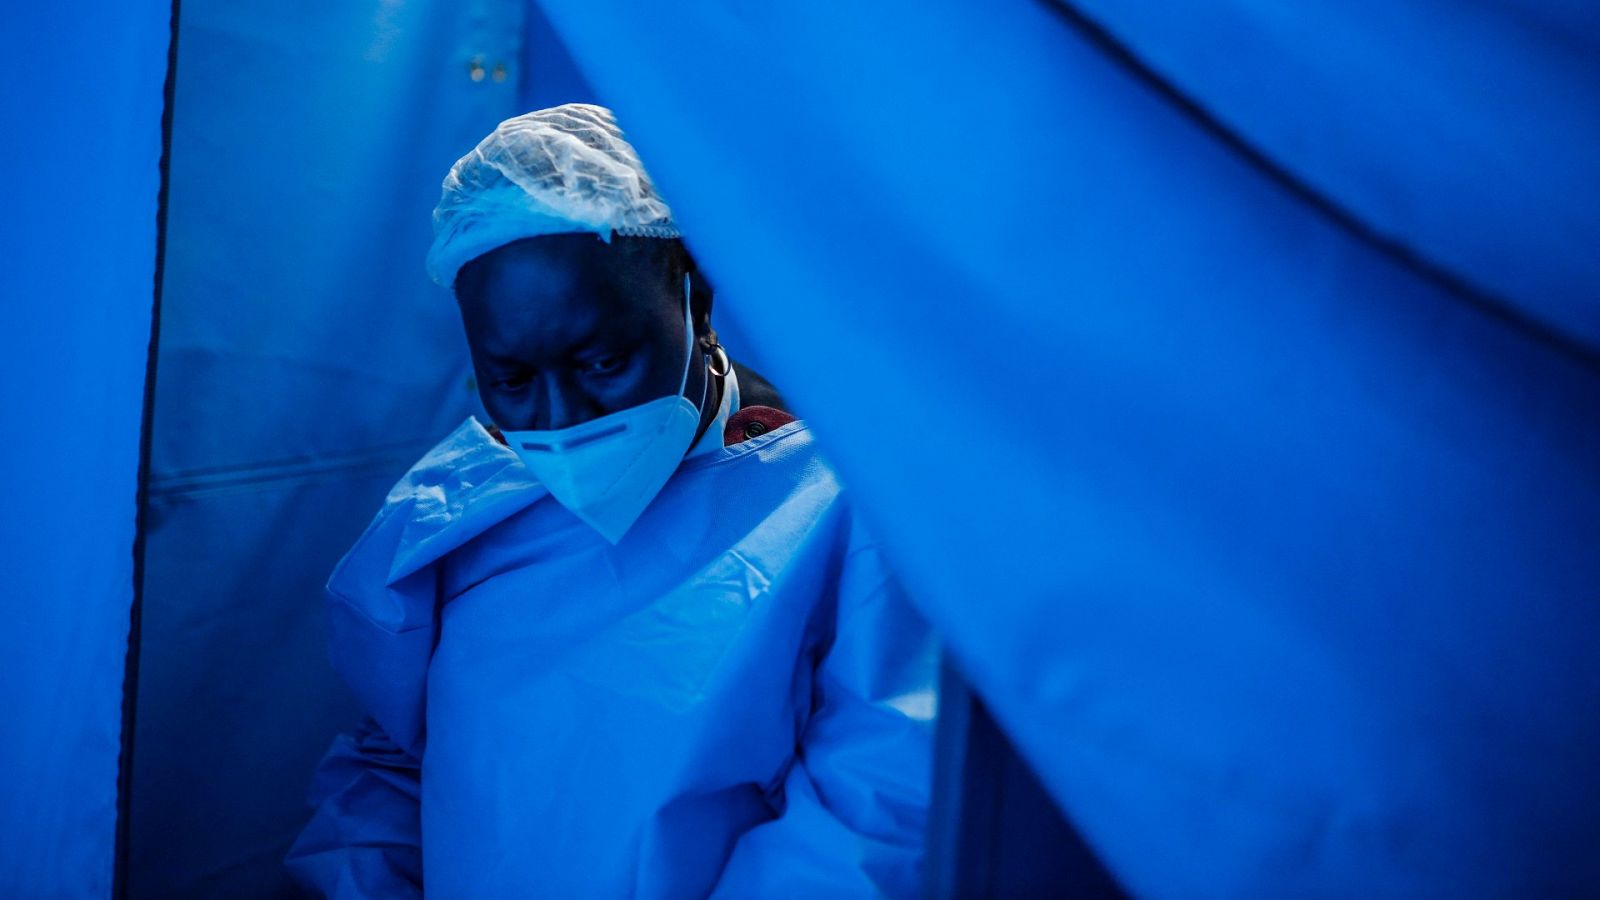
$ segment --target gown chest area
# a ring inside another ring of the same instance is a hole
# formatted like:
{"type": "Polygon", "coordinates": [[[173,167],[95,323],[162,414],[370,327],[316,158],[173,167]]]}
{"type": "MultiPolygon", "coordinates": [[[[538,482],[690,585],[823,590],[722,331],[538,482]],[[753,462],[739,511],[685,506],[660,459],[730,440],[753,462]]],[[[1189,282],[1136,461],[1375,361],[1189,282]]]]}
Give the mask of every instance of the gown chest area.
{"type": "MultiPolygon", "coordinates": [[[[539,872],[552,878],[564,864],[626,868],[653,831],[700,830],[715,844],[775,812],[763,804],[788,769],[812,705],[812,673],[832,634],[833,585],[842,553],[831,532],[840,514],[831,482],[754,467],[751,479],[727,465],[702,472],[680,472],[622,542],[613,547],[547,497],[485,533],[441,567],[440,637],[429,672],[424,790],[425,831],[452,837],[425,840],[430,860],[448,842],[453,864],[466,864],[477,848],[537,841],[549,851],[539,872]],[[709,496],[741,497],[733,509],[718,509],[709,496]],[[683,827],[662,824],[686,813],[691,821],[683,827]]],[[[499,857],[471,863],[479,867],[506,865],[499,857]]]]}

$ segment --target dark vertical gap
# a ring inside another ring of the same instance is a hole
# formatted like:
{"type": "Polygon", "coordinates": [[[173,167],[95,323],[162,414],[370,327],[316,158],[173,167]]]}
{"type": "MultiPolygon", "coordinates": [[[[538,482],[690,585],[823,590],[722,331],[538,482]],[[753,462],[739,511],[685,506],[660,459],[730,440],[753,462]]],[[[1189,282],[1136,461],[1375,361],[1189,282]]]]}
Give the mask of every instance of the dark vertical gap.
{"type": "Polygon", "coordinates": [[[150,465],[165,262],[171,150],[181,0],[172,0],[169,24],[169,40],[163,94],[155,252],[150,331],[144,389],[136,495],[136,532],[133,545],[132,596],[121,708],[122,724],[117,787],[117,814],[112,895],[120,900],[128,896],[128,872],[130,833],[130,805],[140,651],[150,465]]]}
{"type": "Polygon", "coordinates": [[[941,666],[934,744],[934,757],[923,869],[923,900],[936,900],[956,896],[957,877],[961,872],[960,860],[962,824],[968,816],[964,786],[967,777],[970,722],[972,698],[959,674],[946,656],[941,666]]]}
{"type": "Polygon", "coordinates": [[[1077,8],[1070,0],[1039,0],[1042,6],[1104,54],[1130,76],[1169,102],[1187,118],[1244,160],[1244,162],[1329,220],[1337,227],[1380,252],[1411,273],[1484,314],[1593,370],[1600,370],[1600,350],[1521,309],[1514,303],[1482,288],[1438,262],[1427,258],[1398,240],[1385,235],[1275,161],[1207,109],[1160,74],[1100,22],[1077,8]]]}
{"type": "Polygon", "coordinates": [[[1127,895],[1066,813],[1062,811],[954,665],[947,658],[941,674],[933,789],[924,871],[924,900],[980,900],[984,898],[1069,898],[1073,900],[1126,900],[1127,895]]]}

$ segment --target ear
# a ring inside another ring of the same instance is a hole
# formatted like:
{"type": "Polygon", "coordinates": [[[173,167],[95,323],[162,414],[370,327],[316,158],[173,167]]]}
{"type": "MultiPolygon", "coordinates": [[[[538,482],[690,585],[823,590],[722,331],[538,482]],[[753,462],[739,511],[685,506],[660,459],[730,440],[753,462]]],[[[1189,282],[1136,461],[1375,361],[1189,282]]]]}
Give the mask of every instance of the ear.
{"type": "Polygon", "coordinates": [[[715,347],[719,346],[720,342],[717,333],[707,324],[703,331],[697,324],[697,344],[704,353],[711,353],[715,347]]]}

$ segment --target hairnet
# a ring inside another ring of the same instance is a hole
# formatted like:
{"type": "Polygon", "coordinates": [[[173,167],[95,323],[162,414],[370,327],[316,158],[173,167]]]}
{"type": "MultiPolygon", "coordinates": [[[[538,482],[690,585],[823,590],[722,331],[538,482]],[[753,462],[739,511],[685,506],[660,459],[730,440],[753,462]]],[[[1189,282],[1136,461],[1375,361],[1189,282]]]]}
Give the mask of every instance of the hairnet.
{"type": "Polygon", "coordinates": [[[609,241],[612,233],[668,238],[680,237],[668,207],[656,192],[633,147],[625,140],[610,110],[592,104],[567,104],[510,118],[454,164],[442,183],[441,197],[433,213],[434,239],[426,259],[429,276],[441,286],[452,287],[460,269],[472,259],[518,239],[550,234],[592,232],[609,241]]]}

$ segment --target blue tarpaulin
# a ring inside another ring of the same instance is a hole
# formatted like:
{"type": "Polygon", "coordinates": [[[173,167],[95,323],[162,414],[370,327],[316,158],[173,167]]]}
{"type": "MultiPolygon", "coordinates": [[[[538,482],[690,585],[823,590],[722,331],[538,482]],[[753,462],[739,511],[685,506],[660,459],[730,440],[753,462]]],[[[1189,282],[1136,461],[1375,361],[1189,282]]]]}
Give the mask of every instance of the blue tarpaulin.
{"type": "Polygon", "coordinates": [[[0,31],[0,169],[7,185],[0,234],[0,469],[5,479],[0,532],[0,897],[105,897],[112,888],[124,663],[133,592],[137,479],[155,277],[163,89],[170,30],[169,4],[136,0],[105,7],[92,17],[70,4],[8,5],[0,31]]]}
{"type": "Polygon", "coordinates": [[[1595,19],[1569,3],[1502,10],[1501,4],[1231,4],[1181,12],[1107,4],[883,4],[824,14],[810,7],[545,1],[544,6],[586,75],[617,111],[720,290],[719,305],[760,342],[773,376],[810,417],[963,669],[1050,790],[1129,889],[1148,896],[1548,895],[1598,890],[1600,662],[1589,649],[1600,624],[1600,386],[1596,128],[1595,19]]]}
{"type": "Polygon", "coordinates": [[[442,171],[517,104],[523,6],[516,1],[315,4],[188,0],[182,5],[176,73],[165,287],[153,418],[146,560],[130,795],[128,890],[133,897],[265,896],[291,890],[280,861],[308,814],[305,798],[312,768],[336,732],[353,726],[360,712],[327,663],[322,584],[400,474],[467,414],[474,402],[460,327],[451,298],[428,281],[421,264],[442,171]]]}

